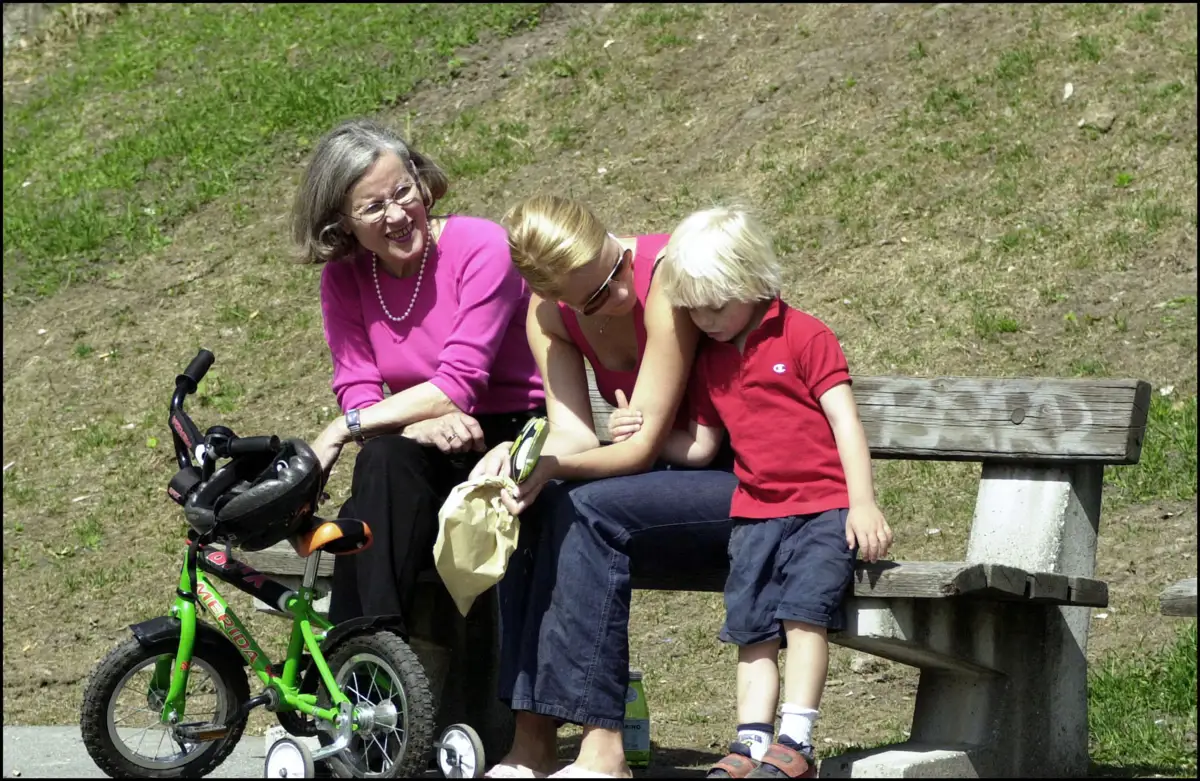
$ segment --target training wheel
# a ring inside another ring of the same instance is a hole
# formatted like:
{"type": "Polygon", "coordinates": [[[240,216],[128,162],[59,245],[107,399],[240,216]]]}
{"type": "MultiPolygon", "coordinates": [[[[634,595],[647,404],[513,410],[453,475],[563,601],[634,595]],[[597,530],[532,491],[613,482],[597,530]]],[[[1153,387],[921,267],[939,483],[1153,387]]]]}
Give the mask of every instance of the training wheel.
{"type": "Polygon", "coordinates": [[[482,778],[485,768],[485,756],[481,739],[473,728],[465,724],[453,724],[446,728],[435,746],[437,750],[437,761],[440,770],[444,778],[482,778]]]}
{"type": "Polygon", "coordinates": [[[315,778],[315,765],[310,751],[304,744],[292,738],[282,738],[274,743],[267,752],[265,763],[265,778],[315,778]]]}

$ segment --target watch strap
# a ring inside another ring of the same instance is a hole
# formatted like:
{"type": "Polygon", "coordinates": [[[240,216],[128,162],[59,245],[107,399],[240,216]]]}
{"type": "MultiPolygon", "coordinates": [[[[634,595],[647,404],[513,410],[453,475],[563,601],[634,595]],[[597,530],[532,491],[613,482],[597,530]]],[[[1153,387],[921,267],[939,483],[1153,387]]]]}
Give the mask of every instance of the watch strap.
{"type": "Polygon", "coordinates": [[[365,442],[361,429],[360,414],[359,409],[351,409],[346,412],[345,421],[350,434],[353,440],[361,445],[365,442]]]}

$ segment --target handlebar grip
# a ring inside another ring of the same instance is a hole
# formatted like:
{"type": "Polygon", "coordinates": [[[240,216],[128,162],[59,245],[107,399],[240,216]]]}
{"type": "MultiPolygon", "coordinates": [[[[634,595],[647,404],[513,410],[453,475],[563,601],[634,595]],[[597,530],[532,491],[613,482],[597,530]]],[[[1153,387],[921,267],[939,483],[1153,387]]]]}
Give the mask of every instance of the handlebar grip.
{"type": "Polygon", "coordinates": [[[188,394],[196,391],[196,387],[213,364],[215,357],[211,351],[202,348],[181,375],[176,376],[176,385],[186,381],[188,394]]]}
{"type": "Polygon", "coordinates": [[[232,440],[228,447],[230,457],[264,454],[275,454],[281,450],[281,442],[277,436],[255,436],[251,437],[242,437],[232,440]]]}

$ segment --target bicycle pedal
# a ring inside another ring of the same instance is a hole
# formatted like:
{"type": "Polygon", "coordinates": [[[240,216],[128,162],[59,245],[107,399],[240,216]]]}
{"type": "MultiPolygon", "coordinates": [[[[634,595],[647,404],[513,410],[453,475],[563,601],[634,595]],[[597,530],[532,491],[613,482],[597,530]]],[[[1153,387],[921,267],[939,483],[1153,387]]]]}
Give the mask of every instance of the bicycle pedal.
{"type": "Polygon", "coordinates": [[[231,730],[228,726],[222,724],[194,722],[195,723],[177,724],[174,730],[180,739],[197,742],[207,742],[224,739],[228,736],[231,730]]]}

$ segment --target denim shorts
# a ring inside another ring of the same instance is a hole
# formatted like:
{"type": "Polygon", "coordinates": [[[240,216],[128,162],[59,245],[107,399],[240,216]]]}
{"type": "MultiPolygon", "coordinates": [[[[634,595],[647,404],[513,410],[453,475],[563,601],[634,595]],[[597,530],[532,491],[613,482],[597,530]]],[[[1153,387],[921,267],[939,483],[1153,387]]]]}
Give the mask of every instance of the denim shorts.
{"type": "Polygon", "coordinates": [[[844,627],[842,604],[852,580],[857,550],[847,546],[845,531],[847,509],[835,509],[812,515],[764,519],[737,519],[731,534],[728,549],[730,569],[724,592],[726,619],[719,636],[721,641],[742,646],[760,643],[784,637],[782,621],[794,621],[838,631],[844,627]]]}

